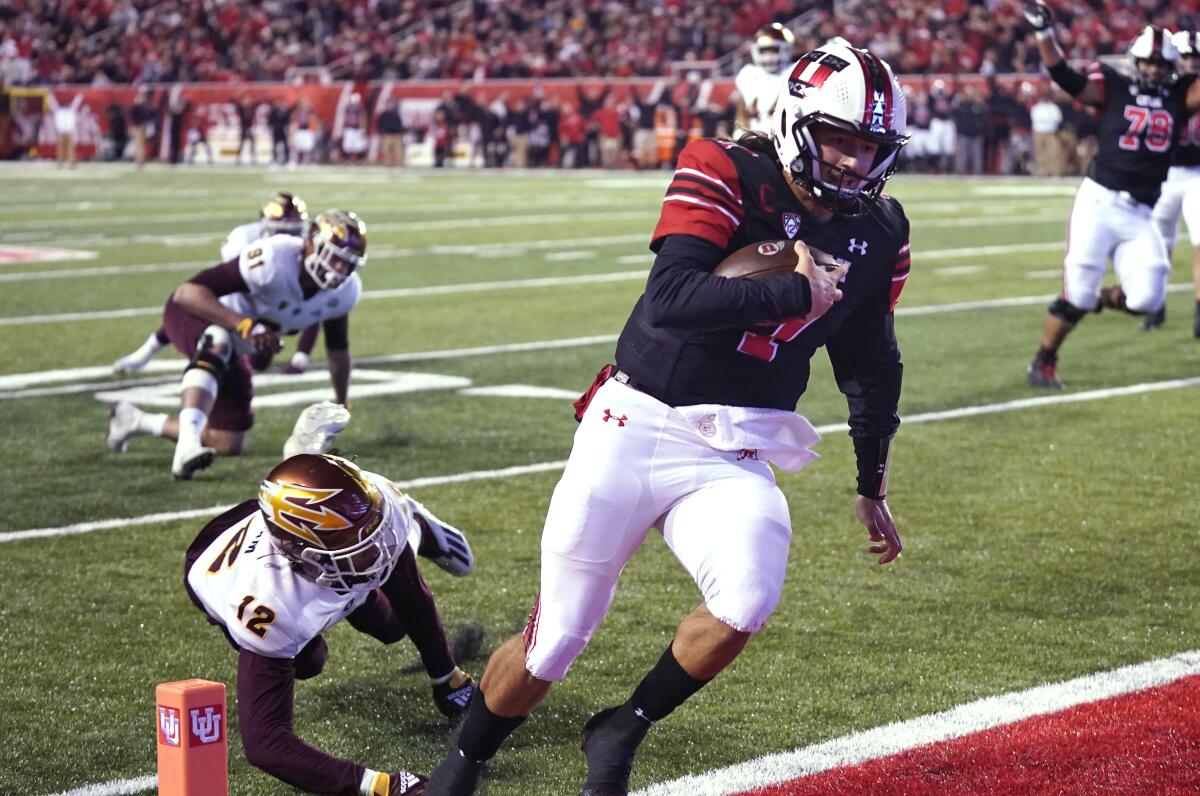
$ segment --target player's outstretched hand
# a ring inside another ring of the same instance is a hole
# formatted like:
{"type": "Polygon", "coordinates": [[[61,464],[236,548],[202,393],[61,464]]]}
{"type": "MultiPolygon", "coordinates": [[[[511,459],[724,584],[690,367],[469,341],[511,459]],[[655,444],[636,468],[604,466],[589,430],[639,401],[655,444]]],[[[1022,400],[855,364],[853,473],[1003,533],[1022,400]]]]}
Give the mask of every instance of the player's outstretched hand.
{"type": "Polygon", "coordinates": [[[855,512],[858,519],[868,530],[870,539],[873,544],[869,548],[869,552],[880,555],[877,564],[886,564],[895,559],[902,551],[902,545],[900,537],[886,500],[882,499],[876,500],[859,495],[856,499],[855,512]]]}
{"type": "Polygon", "coordinates": [[[1055,21],[1054,13],[1050,6],[1043,0],[1025,0],[1023,7],[1024,16],[1035,31],[1043,31],[1051,28],[1055,21]]]}
{"type": "MultiPolygon", "coordinates": [[[[809,282],[811,295],[811,309],[806,317],[814,319],[823,315],[838,301],[842,299],[842,292],[838,286],[846,276],[847,268],[843,265],[825,266],[819,265],[813,253],[806,250],[802,252],[797,247],[798,259],[795,271],[805,276],[809,282]]],[[[820,256],[820,251],[814,254],[820,256]]]]}

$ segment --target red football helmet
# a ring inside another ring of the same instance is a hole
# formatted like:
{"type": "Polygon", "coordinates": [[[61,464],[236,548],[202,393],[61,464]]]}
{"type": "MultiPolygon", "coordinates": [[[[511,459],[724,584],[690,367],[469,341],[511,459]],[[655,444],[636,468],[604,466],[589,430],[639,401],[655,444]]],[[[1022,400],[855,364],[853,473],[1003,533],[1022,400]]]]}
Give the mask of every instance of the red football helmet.
{"type": "Polygon", "coordinates": [[[308,218],[307,208],[305,202],[293,194],[286,192],[280,192],[271,196],[260,209],[260,222],[267,235],[284,234],[299,236],[304,234],[308,218]]]}
{"type": "Polygon", "coordinates": [[[312,581],[340,592],[367,591],[381,584],[392,572],[405,542],[398,534],[391,517],[391,504],[355,464],[332,454],[301,454],[287,459],[272,470],[261,484],[258,498],[274,547],[291,562],[297,572],[312,581]]]}
{"type": "Polygon", "coordinates": [[[777,22],[762,27],[756,32],[751,42],[750,47],[753,63],[769,73],[776,73],[786,63],[790,60],[790,53],[795,41],[793,33],[781,24],[777,22]]]}

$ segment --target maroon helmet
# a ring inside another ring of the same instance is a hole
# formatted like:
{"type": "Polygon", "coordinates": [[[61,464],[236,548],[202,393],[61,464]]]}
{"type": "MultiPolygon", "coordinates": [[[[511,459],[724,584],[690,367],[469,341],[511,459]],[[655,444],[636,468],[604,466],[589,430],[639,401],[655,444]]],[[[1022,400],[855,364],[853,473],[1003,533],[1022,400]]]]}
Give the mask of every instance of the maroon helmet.
{"type": "Polygon", "coordinates": [[[753,63],[770,73],[775,73],[791,60],[791,49],[795,41],[794,34],[782,24],[775,22],[761,27],[756,32],[750,42],[750,48],[753,63]]]}
{"type": "Polygon", "coordinates": [[[308,579],[341,592],[364,591],[377,587],[391,574],[404,544],[392,521],[390,503],[354,463],[330,454],[300,454],[287,459],[273,469],[259,487],[259,506],[264,515],[274,547],[291,561],[295,570],[308,579]]]}
{"type": "Polygon", "coordinates": [[[307,207],[304,201],[293,194],[286,192],[280,192],[271,196],[260,208],[260,222],[266,235],[284,234],[301,236],[305,234],[308,217],[307,207]]]}
{"type": "Polygon", "coordinates": [[[359,216],[351,211],[332,209],[321,213],[310,223],[304,266],[311,279],[320,289],[334,289],[341,285],[354,271],[365,266],[367,241],[365,224],[359,216]]]}

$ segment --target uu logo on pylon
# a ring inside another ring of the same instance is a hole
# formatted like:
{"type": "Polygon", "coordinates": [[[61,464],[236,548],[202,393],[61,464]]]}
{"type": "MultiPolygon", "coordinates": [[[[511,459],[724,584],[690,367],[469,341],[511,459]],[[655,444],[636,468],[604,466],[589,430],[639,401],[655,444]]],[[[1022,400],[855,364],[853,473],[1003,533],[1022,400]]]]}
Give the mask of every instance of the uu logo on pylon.
{"type": "Polygon", "coordinates": [[[171,707],[157,706],[158,718],[158,739],[160,745],[175,746],[180,746],[180,723],[178,710],[171,707]]]}
{"type": "Polygon", "coordinates": [[[219,742],[223,736],[223,717],[224,705],[214,705],[190,709],[190,727],[189,746],[201,746],[219,742]]]}

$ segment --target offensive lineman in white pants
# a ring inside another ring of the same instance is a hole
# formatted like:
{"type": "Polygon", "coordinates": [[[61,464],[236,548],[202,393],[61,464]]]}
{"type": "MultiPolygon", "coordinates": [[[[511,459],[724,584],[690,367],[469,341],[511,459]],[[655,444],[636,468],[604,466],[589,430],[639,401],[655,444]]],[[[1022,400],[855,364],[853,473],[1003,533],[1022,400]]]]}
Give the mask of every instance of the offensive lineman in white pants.
{"type": "MultiPolygon", "coordinates": [[[[1200,340],[1200,115],[1193,115],[1184,129],[1160,198],[1154,207],[1153,220],[1166,244],[1169,255],[1173,253],[1176,241],[1180,216],[1185,220],[1193,249],[1193,280],[1196,304],[1193,326],[1193,336],[1200,340]]],[[[1179,31],[1172,38],[1180,55],[1180,74],[1197,74],[1200,70],[1200,37],[1195,31],[1179,31]]],[[[1147,331],[1161,326],[1165,320],[1165,309],[1161,312],[1148,314],[1143,320],[1142,328],[1147,331]]]]}
{"type": "Polygon", "coordinates": [[[855,511],[883,565],[901,553],[900,538],[885,499],[891,437],[897,429],[902,367],[891,312],[909,272],[908,222],[898,202],[880,193],[906,140],[904,96],[886,64],[866,51],[831,44],[803,56],[782,83],[772,129],[785,132],[773,139],[750,132],[736,142],[702,138],[683,148],[651,240],[656,259],[645,289],[617,342],[616,365],[606,366],[575,408],[580,423],[570,458],[552,499],[542,539],[541,590],[524,633],[510,638],[492,655],[454,747],[432,775],[424,796],[463,796],[474,792],[483,766],[579,656],[611,605],[620,572],[655,527],[697,585],[704,601],[679,624],[670,645],[624,704],[600,710],[582,728],[587,767],[583,796],[625,796],[637,749],[649,730],[734,661],[776,608],[786,571],[791,534],[789,509],[767,462],[793,472],[812,460],[816,432],[794,409],[807,385],[810,359],[821,346],[827,349],[839,387],[846,395],[859,475],[855,511]],[[844,263],[826,273],[800,245],[795,271],[762,279],[726,279],[711,272],[747,244],[770,256],[788,237],[836,254],[844,263]]]}
{"type": "Polygon", "coordinates": [[[1043,0],[1027,0],[1024,14],[1036,31],[1038,49],[1052,79],[1078,102],[1100,109],[1098,128],[1099,149],[1077,193],[1070,217],[1062,294],[1049,306],[1040,345],[1026,373],[1028,383],[1035,388],[1062,389],[1057,372],[1057,352],[1068,335],[1086,314],[1108,308],[1143,315],[1162,310],[1171,266],[1165,243],[1150,218],[1178,140],[1178,128],[1200,108],[1200,81],[1193,76],[1176,77],[1177,52],[1167,31],[1148,25],[1128,48],[1135,65],[1133,77],[1101,63],[1092,64],[1085,75],[1068,66],[1055,34],[1053,13],[1043,0]],[[1108,259],[1112,260],[1119,284],[1101,289],[1108,259]]]}

